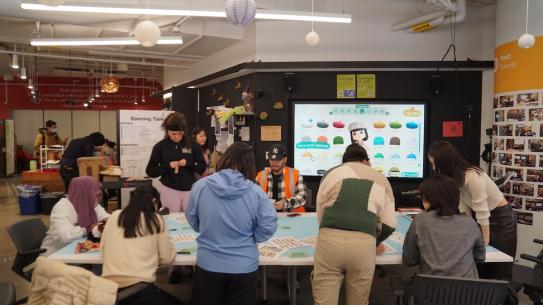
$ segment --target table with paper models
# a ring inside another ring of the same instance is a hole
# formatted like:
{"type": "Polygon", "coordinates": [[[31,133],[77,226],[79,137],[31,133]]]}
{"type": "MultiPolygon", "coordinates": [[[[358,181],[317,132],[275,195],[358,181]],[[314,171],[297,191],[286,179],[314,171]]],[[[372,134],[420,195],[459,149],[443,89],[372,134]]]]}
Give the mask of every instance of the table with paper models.
{"type": "MultiPolygon", "coordinates": [[[[295,286],[296,276],[296,266],[313,265],[314,246],[318,232],[318,226],[315,213],[305,213],[297,217],[287,217],[287,213],[279,213],[278,229],[271,239],[264,243],[259,245],[260,259],[260,266],[267,266],[275,265],[284,266],[289,266],[288,274],[290,286],[289,293],[291,304],[296,302],[296,290],[295,286]]],[[[173,265],[196,265],[197,234],[190,227],[183,213],[176,213],[165,217],[170,236],[178,252],[185,253],[176,255],[173,265]]],[[[410,217],[397,213],[397,231],[385,241],[385,252],[376,258],[376,265],[386,265],[401,264],[403,241],[411,222],[410,217]]],[[[67,263],[82,264],[102,264],[102,259],[99,252],[83,253],[76,254],[75,250],[78,243],[84,239],[79,239],[69,244],[48,258],[57,259],[67,263]]],[[[488,245],[486,255],[486,262],[513,262],[512,258],[506,254],[488,245]]],[[[267,285],[266,268],[263,268],[263,299],[267,297],[267,285]]]]}

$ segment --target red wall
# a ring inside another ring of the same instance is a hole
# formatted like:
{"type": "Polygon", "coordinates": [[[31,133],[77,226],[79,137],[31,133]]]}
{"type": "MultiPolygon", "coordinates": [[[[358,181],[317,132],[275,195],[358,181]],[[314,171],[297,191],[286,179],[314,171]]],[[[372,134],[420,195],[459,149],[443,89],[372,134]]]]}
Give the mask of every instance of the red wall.
{"type": "MultiPolygon", "coordinates": [[[[89,80],[85,78],[49,77],[38,77],[38,82],[37,90],[40,96],[40,100],[39,104],[33,103],[27,86],[27,82],[16,77],[13,81],[4,82],[0,77],[0,119],[4,119],[9,118],[11,109],[32,109],[67,110],[71,109],[84,110],[83,102],[87,100],[89,96],[89,80]],[[76,105],[69,105],[65,102],[70,99],[74,101],[76,105]],[[7,83],[7,100],[6,98],[5,87],[7,83]]],[[[101,93],[101,98],[96,98],[89,110],[112,110],[125,109],[156,110],[161,109],[162,99],[158,98],[153,99],[149,98],[151,88],[154,86],[156,91],[162,91],[162,86],[157,82],[144,81],[138,78],[137,82],[132,78],[126,79],[119,79],[120,83],[120,88],[118,92],[113,94],[101,93]],[[144,94],[146,102],[141,104],[142,91],[141,87],[145,87],[144,94]],[[134,105],[134,98],[136,97],[139,105],[134,105]],[[135,89],[127,86],[138,86],[135,93],[135,89]]],[[[95,79],[91,79],[91,82],[95,83],[95,79]]],[[[91,90],[94,94],[95,87],[91,90]]]]}

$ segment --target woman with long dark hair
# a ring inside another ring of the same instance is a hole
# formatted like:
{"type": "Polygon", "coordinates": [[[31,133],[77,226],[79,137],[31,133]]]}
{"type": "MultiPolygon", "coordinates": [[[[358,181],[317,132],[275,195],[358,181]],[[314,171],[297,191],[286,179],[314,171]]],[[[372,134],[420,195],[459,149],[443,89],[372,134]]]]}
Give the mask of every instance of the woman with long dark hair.
{"type": "MultiPolygon", "coordinates": [[[[437,141],[430,146],[428,157],[434,172],[451,177],[456,183],[460,189],[459,212],[474,216],[481,229],[485,244],[489,244],[514,258],[516,254],[517,238],[516,223],[512,208],[491,178],[480,168],[469,163],[450,142],[443,141],[437,141]]],[[[503,263],[498,266],[492,266],[492,272],[480,269],[481,277],[504,278],[512,278],[512,263],[503,263]]]]}
{"type": "Polygon", "coordinates": [[[190,135],[188,134],[186,120],[183,114],[176,112],[167,116],[162,125],[165,132],[165,138],[154,145],[146,171],[148,176],[154,178],[160,177],[160,185],[157,186],[160,193],[162,204],[172,212],[186,211],[188,203],[189,194],[193,184],[196,180],[195,174],[202,174],[205,170],[206,166],[201,147],[192,141],[190,135]]]}
{"type": "Polygon", "coordinates": [[[275,233],[277,226],[277,215],[273,206],[258,185],[253,182],[256,174],[254,153],[249,145],[237,142],[229,147],[218,163],[217,172],[196,182],[191,193],[186,218],[193,229],[200,233],[197,239],[197,263],[192,295],[193,304],[205,305],[210,304],[256,304],[256,296],[258,277],[259,253],[256,244],[266,241],[275,233]]]}
{"type": "Polygon", "coordinates": [[[168,236],[168,231],[164,221],[157,211],[160,204],[158,191],[150,185],[138,186],[133,192],[131,192],[129,204],[122,210],[115,211],[106,224],[101,239],[101,250],[103,257],[103,277],[118,283],[121,290],[141,282],[150,283],[148,287],[129,300],[126,300],[125,304],[162,304],[166,302],[164,298],[172,299],[152,284],[156,281],[156,271],[159,264],[170,264],[176,256],[176,250],[168,236]]]}
{"type": "Polygon", "coordinates": [[[214,170],[210,168],[211,160],[211,150],[209,147],[208,139],[206,131],[203,127],[197,126],[192,130],[192,135],[193,141],[199,145],[202,149],[204,159],[206,164],[206,168],[205,172],[201,175],[196,174],[198,179],[212,174],[214,170]]]}
{"type": "Polygon", "coordinates": [[[406,234],[403,250],[402,260],[405,265],[412,266],[419,265],[419,273],[434,275],[473,278],[479,278],[476,263],[482,263],[485,259],[485,246],[481,234],[475,221],[471,217],[461,214],[458,207],[460,192],[453,179],[445,175],[436,174],[423,181],[419,187],[420,193],[426,212],[416,215],[406,234]]]}

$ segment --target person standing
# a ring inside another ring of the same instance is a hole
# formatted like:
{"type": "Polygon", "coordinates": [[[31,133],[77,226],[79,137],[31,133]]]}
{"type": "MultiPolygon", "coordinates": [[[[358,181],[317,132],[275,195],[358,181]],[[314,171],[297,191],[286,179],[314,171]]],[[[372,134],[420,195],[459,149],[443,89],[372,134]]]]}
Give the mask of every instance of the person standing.
{"type": "Polygon", "coordinates": [[[183,114],[176,112],[167,116],[162,125],[165,132],[165,138],[154,145],[146,170],[147,175],[152,178],[156,178],[160,177],[158,188],[163,206],[168,208],[172,212],[179,212],[187,210],[189,195],[192,186],[196,180],[195,174],[202,174],[205,170],[206,165],[201,148],[198,144],[192,142],[187,130],[186,120],[183,114]]]}
{"type": "Polygon", "coordinates": [[[51,120],[47,120],[44,128],[40,128],[38,133],[35,138],[34,145],[34,154],[39,155],[41,145],[49,146],[56,145],[60,145],[65,146],[67,143],[69,138],[61,139],[58,133],[57,127],[57,123],[51,120]]]}
{"type": "Polygon", "coordinates": [[[90,157],[94,156],[95,148],[103,145],[106,141],[104,135],[99,132],[95,132],[85,137],[72,140],[67,147],[64,152],[60,162],[61,169],[60,170],[60,174],[64,182],[65,190],[68,191],[68,188],[72,179],[79,176],[79,171],[77,163],[77,159],[81,157],[90,157]]]}
{"type": "Polygon", "coordinates": [[[317,197],[317,218],[319,225],[319,231],[316,245],[312,278],[313,296],[316,305],[337,305],[341,286],[345,281],[346,305],[367,304],[374,273],[376,252],[382,252],[382,247],[378,245],[392,234],[397,222],[394,211],[394,196],[390,185],[386,177],[370,167],[367,152],[363,147],[357,144],[350,144],[343,155],[343,163],[329,170],[322,178],[317,197]]]}
{"type": "MultiPolygon", "coordinates": [[[[451,177],[456,183],[460,189],[460,197],[459,208],[460,212],[474,217],[479,225],[485,242],[514,258],[516,254],[517,240],[517,226],[515,217],[511,206],[507,201],[497,186],[487,174],[480,168],[469,163],[450,142],[443,141],[436,141],[430,147],[428,153],[429,160],[435,173],[451,177]]],[[[479,266],[479,274],[482,278],[511,279],[513,263],[500,263],[488,264],[479,266]]]]}
{"type": "Polygon", "coordinates": [[[256,178],[256,181],[268,196],[277,211],[282,211],[305,212],[304,206],[306,202],[306,188],[303,177],[297,169],[286,166],[287,158],[287,152],[285,147],[280,144],[273,144],[268,148],[269,158],[268,157],[270,167],[259,172],[256,178]]]}
{"type": "Polygon", "coordinates": [[[197,263],[192,294],[192,304],[205,305],[252,305],[256,304],[259,258],[257,244],[270,239],[277,229],[277,215],[268,198],[253,181],[256,173],[254,154],[250,146],[244,143],[236,142],[229,147],[219,161],[216,173],[196,182],[190,195],[189,206],[186,217],[192,228],[199,233],[197,240],[197,263]]]}

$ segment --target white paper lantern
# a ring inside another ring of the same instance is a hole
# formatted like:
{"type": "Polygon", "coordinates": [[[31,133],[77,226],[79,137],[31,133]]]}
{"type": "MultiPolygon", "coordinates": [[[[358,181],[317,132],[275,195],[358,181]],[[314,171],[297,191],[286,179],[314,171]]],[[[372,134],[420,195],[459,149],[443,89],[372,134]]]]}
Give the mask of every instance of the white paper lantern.
{"type": "Polygon", "coordinates": [[[535,37],[532,35],[527,33],[525,34],[524,34],[519,38],[517,42],[519,47],[522,48],[526,48],[524,49],[531,48],[535,43],[535,37]]]}
{"type": "Polygon", "coordinates": [[[320,38],[317,32],[313,31],[311,31],[306,35],[305,40],[306,44],[310,46],[314,46],[318,44],[320,40],[320,38]]]}
{"type": "Polygon", "coordinates": [[[151,47],[155,45],[161,36],[161,32],[159,26],[152,22],[148,20],[144,20],[137,24],[134,33],[135,38],[140,42],[142,46],[147,47],[151,47]]]}
{"type": "Polygon", "coordinates": [[[52,6],[59,6],[63,4],[64,4],[64,0],[38,0],[38,3],[45,5],[52,6]]]}
{"type": "Polygon", "coordinates": [[[226,5],[226,12],[227,18],[232,24],[237,25],[247,25],[253,21],[256,14],[256,6],[254,0],[227,0],[226,5]]]}

